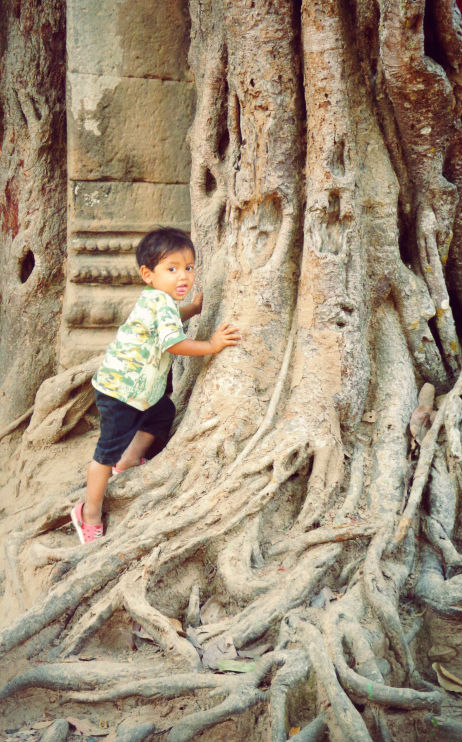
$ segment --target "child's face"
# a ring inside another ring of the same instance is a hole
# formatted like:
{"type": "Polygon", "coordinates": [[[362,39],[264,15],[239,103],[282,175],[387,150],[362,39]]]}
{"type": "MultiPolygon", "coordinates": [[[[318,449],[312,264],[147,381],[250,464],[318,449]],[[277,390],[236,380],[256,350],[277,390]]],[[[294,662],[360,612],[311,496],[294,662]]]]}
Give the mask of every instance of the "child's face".
{"type": "Polygon", "coordinates": [[[142,277],[145,282],[153,288],[163,291],[171,296],[174,300],[179,301],[185,298],[193,286],[194,280],[194,257],[193,252],[188,248],[183,249],[169,254],[160,260],[153,270],[151,270],[145,266],[141,266],[140,271],[142,277]]]}

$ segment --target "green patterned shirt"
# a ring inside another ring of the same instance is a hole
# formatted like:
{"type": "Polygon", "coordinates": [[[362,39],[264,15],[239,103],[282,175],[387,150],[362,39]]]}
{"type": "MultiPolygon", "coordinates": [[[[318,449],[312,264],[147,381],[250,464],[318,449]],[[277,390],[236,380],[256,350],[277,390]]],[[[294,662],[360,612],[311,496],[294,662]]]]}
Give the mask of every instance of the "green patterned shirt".
{"type": "Polygon", "coordinates": [[[148,287],[142,293],[125,323],[119,327],[115,340],[108,347],[103,363],[92,379],[93,387],[105,394],[120,400],[140,410],[144,410],[154,405],[164,394],[172,357],[166,350],[186,338],[178,308],[173,298],[165,292],[148,287]]]}

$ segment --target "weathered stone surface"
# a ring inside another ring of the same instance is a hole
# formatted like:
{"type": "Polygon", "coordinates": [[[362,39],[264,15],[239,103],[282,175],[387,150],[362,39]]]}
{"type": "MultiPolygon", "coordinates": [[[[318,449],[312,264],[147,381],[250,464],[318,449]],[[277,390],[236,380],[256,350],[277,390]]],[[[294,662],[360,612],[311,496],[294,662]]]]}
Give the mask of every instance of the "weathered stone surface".
{"type": "Polygon", "coordinates": [[[140,294],[141,286],[115,286],[110,283],[104,285],[89,285],[83,286],[69,285],[66,294],[66,298],[63,309],[64,320],[70,327],[99,329],[104,328],[116,328],[125,320],[140,294]]]}
{"type": "Polygon", "coordinates": [[[103,254],[99,255],[86,256],[78,255],[72,260],[72,266],[68,272],[68,280],[73,283],[78,284],[90,283],[93,284],[107,284],[116,285],[143,284],[134,255],[126,256],[113,255],[107,256],[103,254]]]}
{"type": "MultiPolygon", "coordinates": [[[[117,182],[80,182],[72,184],[69,211],[70,222],[73,232],[129,232],[141,233],[132,240],[136,245],[143,234],[157,224],[173,224],[180,228],[189,229],[190,215],[189,186],[188,185],[117,182]]],[[[97,236],[86,236],[78,239],[82,243],[96,244],[97,236]]]]}
{"type": "Polygon", "coordinates": [[[69,330],[67,327],[63,326],[61,337],[60,358],[61,369],[64,370],[84,362],[100,354],[104,351],[115,336],[115,329],[109,330],[102,329],[98,330],[94,329],[69,330]]]}
{"type": "Polygon", "coordinates": [[[135,180],[169,183],[189,182],[190,157],[186,137],[192,119],[194,106],[194,92],[192,83],[153,79],[130,79],[111,76],[84,75],[73,73],[68,76],[68,111],[69,177],[73,180],[95,180],[103,178],[111,178],[122,181],[135,180]]]}
{"type": "Polygon", "coordinates": [[[102,351],[114,335],[116,327],[125,320],[140,291],[140,281],[134,251],[142,236],[156,225],[172,225],[190,231],[189,173],[190,161],[187,134],[194,112],[194,91],[187,62],[189,39],[188,3],[184,0],[174,0],[168,3],[153,3],[149,0],[69,0],[67,23],[68,80],[67,93],[68,132],[68,250],[67,279],[62,318],[60,364],[66,368],[102,351]]]}
{"type": "Polygon", "coordinates": [[[101,75],[112,75],[136,77],[157,77],[165,79],[182,80],[190,76],[187,60],[189,41],[189,17],[188,4],[183,0],[170,0],[166,2],[153,2],[149,0],[69,0],[68,5],[68,39],[69,71],[101,75]]]}

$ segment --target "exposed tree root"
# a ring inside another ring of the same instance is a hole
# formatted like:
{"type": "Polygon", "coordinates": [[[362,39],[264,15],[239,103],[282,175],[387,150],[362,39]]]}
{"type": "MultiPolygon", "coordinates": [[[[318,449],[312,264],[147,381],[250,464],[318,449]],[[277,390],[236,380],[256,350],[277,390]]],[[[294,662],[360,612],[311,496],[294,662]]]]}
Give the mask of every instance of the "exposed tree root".
{"type": "Polygon", "coordinates": [[[436,415],[430,430],[422,443],[419,459],[415,473],[411,490],[406,507],[399,523],[396,539],[399,542],[403,540],[411,524],[420,501],[425,484],[426,484],[433,458],[440,429],[444,421],[447,403],[453,398],[460,397],[462,390],[462,373],[451,391],[446,397],[436,415]]]}
{"type": "Polygon", "coordinates": [[[286,733],[287,697],[289,693],[299,682],[308,679],[310,672],[310,664],[306,653],[297,651],[290,650],[283,653],[285,657],[285,661],[282,667],[275,674],[271,687],[270,696],[271,718],[272,742],[285,742],[286,738],[286,733]]]}
{"type": "Polygon", "coordinates": [[[45,664],[36,667],[11,681],[1,690],[0,697],[5,698],[11,694],[30,687],[45,688],[72,692],[70,698],[83,703],[123,698],[133,695],[149,698],[157,696],[172,697],[185,691],[203,688],[233,688],[241,682],[235,676],[216,675],[209,673],[187,673],[170,675],[165,677],[156,677],[153,673],[153,666],[151,662],[143,664],[98,662],[77,662],[45,664]]]}
{"type": "Polygon", "coordinates": [[[276,543],[270,548],[269,552],[271,556],[275,556],[279,554],[293,552],[299,554],[309,547],[317,544],[333,542],[340,542],[361,537],[368,537],[373,536],[379,529],[379,522],[353,523],[338,523],[331,527],[320,527],[300,536],[296,535],[280,541],[276,543]]]}
{"type": "Polygon", "coordinates": [[[32,406],[22,415],[1,430],[0,431],[0,440],[13,432],[24,422],[30,418],[34,410],[34,406],[32,406]]]}
{"type": "Polygon", "coordinates": [[[195,737],[197,733],[214,725],[228,717],[246,710],[260,701],[266,701],[266,692],[258,687],[273,665],[275,657],[261,659],[257,669],[252,673],[247,675],[233,688],[222,702],[212,708],[187,715],[174,725],[167,738],[167,742],[187,742],[195,737]]]}
{"type": "Polygon", "coordinates": [[[303,728],[298,734],[294,735],[290,738],[290,742],[293,740],[296,742],[321,742],[327,730],[327,726],[325,722],[325,714],[321,713],[312,721],[303,728]]]}
{"type": "Polygon", "coordinates": [[[342,617],[342,609],[341,605],[335,610],[331,610],[331,615],[326,620],[326,634],[333,660],[343,686],[355,696],[365,702],[369,701],[380,705],[411,709],[427,708],[435,710],[440,708],[442,697],[438,691],[420,691],[408,688],[397,688],[385,685],[374,655],[365,637],[359,624],[349,618],[347,623],[342,617]],[[356,665],[362,672],[352,670],[345,661],[342,643],[343,639],[347,640],[352,650],[356,665]]]}
{"type": "Polygon", "coordinates": [[[300,626],[300,632],[306,643],[307,652],[316,676],[317,683],[322,686],[333,712],[334,719],[330,718],[330,713],[326,718],[332,740],[351,739],[367,742],[371,742],[371,738],[363,719],[339,684],[332,661],[325,649],[321,633],[314,625],[307,622],[300,626]]]}

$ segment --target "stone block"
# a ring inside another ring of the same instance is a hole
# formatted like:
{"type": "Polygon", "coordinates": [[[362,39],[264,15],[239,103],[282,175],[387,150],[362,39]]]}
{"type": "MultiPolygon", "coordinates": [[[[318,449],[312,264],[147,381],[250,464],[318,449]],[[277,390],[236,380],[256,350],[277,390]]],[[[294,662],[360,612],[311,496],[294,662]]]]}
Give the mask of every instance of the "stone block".
{"type": "Polygon", "coordinates": [[[68,327],[96,330],[103,328],[118,328],[126,319],[143,289],[141,285],[124,286],[107,284],[95,286],[91,285],[84,285],[68,284],[63,309],[63,320],[68,327]]]}
{"type": "Polygon", "coordinates": [[[64,370],[84,362],[105,352],[108,345],[115,338],[116,330],[97,329],[90,331],[71,328],[67,328],[63,326],[61,333],[60,358],[60,370],[64,370]]]}
{"type": "Polygon", "coordinates": [[[140,275],[135,255],[128,256],[117,254],[87,255],[70,255],[68,261],[68,270],[67,275],[70,282],[76,284],[82,284],[120,286],[132,285],[137,284],[143,286],[143,281],[140,275]]]}
{"type": "Polygon", "coordinates": [[[120,181],[138,180],[161,183],[189,183],[190,155],[186,137],[193,118],[194,106],[194,91],[192,83],[149,79],[133,79],[72,73],[68,77],[68,157],[69,179],[74,180],[96,180],[109,178],[120,181]]]}
{"type": "MultiPolygon", "coordinates": [[[[126,232],[145,233],[156,225],[170,225],[189,231],[190,227],[190,209],[189,186],[180,184],[133,183],[129,182],[78,182],[70,184],[69,193],[70,201],[69,208],[70,232],[126,232]]],[[[89,238],[87,242],[96,244],[96,239],[89,238]]]]}
{"type": "Polygon", "coordinates": [[[67,0],[67,51],[69,63],[69,71],[99,75],[111,75],[135,77],[156,77],[175,80],[187,79],[190,74],[187,62],[190,24],[187,0],[171,0],[160,2],[149,0],[67,0]]]}

